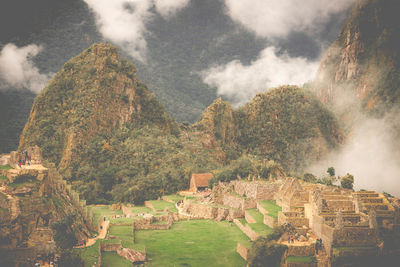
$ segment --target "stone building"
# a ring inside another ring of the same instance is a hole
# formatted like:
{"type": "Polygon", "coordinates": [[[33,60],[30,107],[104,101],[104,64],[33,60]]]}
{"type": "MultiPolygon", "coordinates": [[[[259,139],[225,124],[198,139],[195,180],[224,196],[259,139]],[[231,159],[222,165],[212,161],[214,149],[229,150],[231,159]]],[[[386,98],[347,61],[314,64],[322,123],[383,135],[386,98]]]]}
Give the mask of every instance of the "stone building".
{"type": "Polygon", "coordinates": [[[213,177],[213,174],[211,173],[204,173],[200,174],[192,174],[190,182],[190,191],[195,192],[202,191],[208,188],[208,184],[209,180],[213,177]]]}

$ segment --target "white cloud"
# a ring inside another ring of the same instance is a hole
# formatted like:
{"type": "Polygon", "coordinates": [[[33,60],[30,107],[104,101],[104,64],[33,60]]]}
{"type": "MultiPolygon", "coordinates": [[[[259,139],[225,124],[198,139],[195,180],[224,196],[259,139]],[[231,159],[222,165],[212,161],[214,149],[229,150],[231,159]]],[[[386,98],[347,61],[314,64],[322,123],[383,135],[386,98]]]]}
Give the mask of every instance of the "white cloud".
{"type": "Polygon", "coordinates": [[[337,175],[342,176],[349,172],[355,176],[355,189],[364,189],[375,190],[379,192],[385,191],[400,196],[400,181],[399,177],[400,171],[400,165],[398,149],[398,143],[395,129],[399,127],[394,124],[398,112],[394,112],[387,115],[384,119],[363,118],[354,128],[347,143],[338,151],[334,152],[326,159],[310,167],[309,171],[320,175],[326,171],[328,167],[334,166],[337,175]]]}
{"type": "Polygon", "coordinates": [[[32,58],[35,57],[42,49],[42,48],[34,44],[19,48],[15,45],[11,43],[5,45],[0,53],[0,87],[10,87],[25,88],[37,93],[41,91],[45,86],[50,77],[50,74],[41,74],[38,68],[33,65],[32,58]]]}
{"type": "Polygon", "coordinates": [[[174,14],[185,7],[189,4],[190,0],[154,0],[155,6],[158,13],[165,17],[168,17],[174,14]]]}
{"type": "Polygon", "coordinates": [[[235,21],[240,23],[260,36],[273,38],[278,37],[285,37],[293,31],[314,31],[318,29],[320,23],[326,22],[332,14],[338,13],[344,11],[353,4],[354,0],[301,0],[303,1],[295,0],[224,0],[228,15],[235,21]]]}
{"type": "Polygon", "coordinates": [[[235,105],[239,105],[244,103],[251,99],[255,94],[266,90],[269,88],[285,84],[290,84],[301,85],[313,79],[319,64],[318,62],[311,62],[304,58],[300,57],[293,58],[288,56],[287,54],[277,55],[277,50],[273,47],[266,47],[260,54],[258,58],[249,65],[244,65],[237,60],[232,61],[224,66],[216,66],[202,72],[203,81],[208,85],[217,87],[217,91],[218,95],[225,95],[235,105]]]}
{"type": "Polygon", "coordinates": [[[84,0],[96,15],[96,20],[100,33],[107,39],[122,47],[132,56],[140,60],[145,60],[147,43],[145,37],[146,31],[146,23],[151,20],[154,15],[153,8],[163,16],[168,17],[186,6],[190,0],[84,0]]]}

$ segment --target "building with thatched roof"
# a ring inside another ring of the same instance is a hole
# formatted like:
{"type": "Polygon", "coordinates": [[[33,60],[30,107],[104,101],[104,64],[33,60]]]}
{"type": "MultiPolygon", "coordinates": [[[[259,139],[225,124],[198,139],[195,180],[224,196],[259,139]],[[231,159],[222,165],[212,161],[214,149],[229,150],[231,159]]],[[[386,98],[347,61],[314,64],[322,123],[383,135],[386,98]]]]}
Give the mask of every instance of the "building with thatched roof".
{"type": "Polygon", "coordinates": [[[208,184],[209,180],[213,177],[213,174],[211,173],[203,173],[201,174],[192,174],[190,182],[190,191],[195,192],[205,190],[207,187],[208,189],[208,184]]]}

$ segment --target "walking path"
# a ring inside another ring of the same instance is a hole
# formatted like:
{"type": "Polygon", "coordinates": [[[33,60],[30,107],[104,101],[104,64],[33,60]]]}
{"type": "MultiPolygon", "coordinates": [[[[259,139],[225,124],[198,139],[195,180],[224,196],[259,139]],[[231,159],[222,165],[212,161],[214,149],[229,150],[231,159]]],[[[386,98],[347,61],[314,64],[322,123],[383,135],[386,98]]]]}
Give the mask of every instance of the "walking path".
{"type": "Polygon", "coordinates": [[[91,246],[96,243],[97,240],[99,239],[103,239],[105,238],[109,227],[110,221],[108,220],[106,221],[102,221],[101,228],[101,229],[96,237],[88,239],[85,246],[77,246],[73,248],[83,248],[91,246]]]}

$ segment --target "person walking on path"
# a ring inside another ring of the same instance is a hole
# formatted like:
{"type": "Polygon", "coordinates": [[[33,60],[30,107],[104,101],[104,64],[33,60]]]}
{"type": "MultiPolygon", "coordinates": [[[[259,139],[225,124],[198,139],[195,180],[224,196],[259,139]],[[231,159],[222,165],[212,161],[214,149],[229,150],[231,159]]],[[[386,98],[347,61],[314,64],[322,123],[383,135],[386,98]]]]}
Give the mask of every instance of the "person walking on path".
{"type": "Polygon", "coordinates": [[[320,244],[319,243],[319,239],[317,239],[315,245],[315,252],[317,256],[318,254],[320,244]]]}

